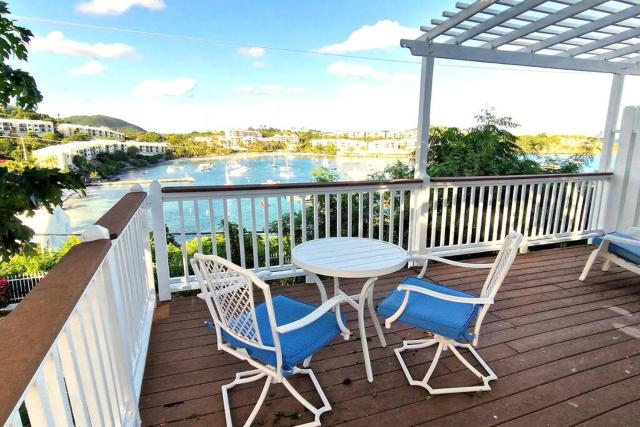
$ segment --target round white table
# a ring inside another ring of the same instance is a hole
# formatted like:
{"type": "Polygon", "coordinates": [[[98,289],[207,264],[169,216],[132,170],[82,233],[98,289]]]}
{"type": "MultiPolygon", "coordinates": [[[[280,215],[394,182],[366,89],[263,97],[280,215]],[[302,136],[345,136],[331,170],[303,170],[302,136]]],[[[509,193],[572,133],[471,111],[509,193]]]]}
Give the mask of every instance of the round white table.
{"type": "MultiPolygon", "coordinates": [[[[292,263],[306,272],[316,283],[321,290],[321,295],[324,301],[327,296],[323,294],[324,286],[318,275],[333,277],[334,283],[334,296],[342,295],[346,301],[357,310],[360,336],[362,345],[368,382],[372,382],[373,378],[364,322],[364,309],[367,302],[373,322],[382,346],[386,348],[386,342],[375,309],[373,299],[373,289],[378,277],[395,272],[403,268],[407,262],[407,252],[399,246],[384,241],[365,238],[345,237],[336,237],[311,240],[294,247],[292,251],[292,263]],[[341,290],[339,284],[339,278],[358,278],[367,279],[360,293],[356,295],[348,295],[341,290]]],[[[347,340],[350,333],[343,323],[339,305],[335,310],[338,323],[347,340]]]]}

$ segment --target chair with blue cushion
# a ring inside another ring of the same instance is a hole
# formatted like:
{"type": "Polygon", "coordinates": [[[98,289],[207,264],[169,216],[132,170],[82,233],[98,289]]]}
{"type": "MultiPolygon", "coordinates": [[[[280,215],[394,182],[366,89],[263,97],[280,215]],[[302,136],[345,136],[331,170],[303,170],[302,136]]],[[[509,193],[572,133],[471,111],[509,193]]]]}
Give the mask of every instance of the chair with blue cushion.
{"type": "Polygon", "coordinates": [[[225,351],[247,362],[256,369],[237,373],[233,382],[222,387],[222,392],[227,426],[233,426],[230,409],[228,391],[232,387],[266,378],[264,386],[257,402],[244,425],[251,425],[265,399],[271,384],[282,383],[297,400],[314,415],[314,421],[303,425],[320,426],[320,415],[332,409],[312,370],[308,368],[312,355],[342,334],[345,340],[350,332],[343,326],[345,319],[339,324],[336,312],[330,312],[334,307],[345,300],[343,296],[337,296],[328,300],[318,307],[280,295],[272,299],[269,286],[252,273],[218,256],[195,254],[191,264],[202,291],[200,296],[204,299],[211,314],[216,332],[218,349],[225,351]],[[287,378],[298,373],[309,375],[323,403],[322,407],[316,408],[294,389],[287,378]],[[256,305],[254,297],[254,287],[261,291],[265,302],[256,305]]]}
{"type": "Polygon", "coordinates": [[[388,329],[396,321],[430,332],[433,338],[403,341],[402,347],[393,349],[410,384],[423,387],[433,394],[451,393],[490,390],[489,381],[497,379],[496,375],[484,361],[473,347],[477,345],[482,322],[514,260],[523,237],[519,232],[511,232],[506,238],[494,262],[489,264],[463,263],[431,255],[415,256],[409,260],[416,262],[423,262],[423,267],[417,278],[406,278],[379,306],[378,313],[386,318],[385,325],[388,329]],[[452,289],[424,278],[429,259],[460,267],[490,270],[479,296],[452,289]],[[451,351],[476,377],[482,381],[482,385],[462,387],[433,388],[428,384],[443,351],[451,351]],[[414,379],[403,359],[401,352],[429,347],[437,344],[435,354],[425,376],[419,380],[414,379]],[[488,374],[483,374],[465,359],[457,349],[466,347],[488,374]]]}
{"type": "Polygon", "coordinates": [[[632,227],[622,232],[612,232],[600,237],[593,238],[592,243],[598,246],[591,254],[588,259],[579,280],[584,282],[595,261],[599,257],[606,258],[602,268],[603,271],[608,271],[612,262],[630,271],[640,274],[640,227],[632,227]]]}

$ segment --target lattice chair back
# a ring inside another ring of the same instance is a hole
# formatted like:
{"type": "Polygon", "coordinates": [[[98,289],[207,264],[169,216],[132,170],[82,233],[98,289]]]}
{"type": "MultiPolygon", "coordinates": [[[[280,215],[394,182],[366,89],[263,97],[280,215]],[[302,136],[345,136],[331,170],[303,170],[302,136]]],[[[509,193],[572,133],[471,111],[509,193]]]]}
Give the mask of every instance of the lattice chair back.
{"type": "Polygon", "coordinates": [[[192,267],[200,282],[205,299],[214,320],[219,344],[221,339],[220,329],[235,339],[256,348],[274,351],[278,354],[280,360],[279,344],[269,287],[253,273],[221,257],[196,253],[192,260],[192,267]],[[264,346],[261,338],[255,311],[254,286],[262,291],[269,315],[274,346],[264,346]]]}
{"type": "MultiPolygon", "coordinates": [[[[499,290],[514,261],[518,251],[519,246],[523,239],[523,235],[516,231],[512,231],[506,237],[486,279],[480,296],[484,298],[494,298],[499,290]]],[[[480,312],[477,318],[474,330],[474,345],[477,345],[480,328],[483,319],[489,309],[489,305],[485,305],[480,312]]]]}

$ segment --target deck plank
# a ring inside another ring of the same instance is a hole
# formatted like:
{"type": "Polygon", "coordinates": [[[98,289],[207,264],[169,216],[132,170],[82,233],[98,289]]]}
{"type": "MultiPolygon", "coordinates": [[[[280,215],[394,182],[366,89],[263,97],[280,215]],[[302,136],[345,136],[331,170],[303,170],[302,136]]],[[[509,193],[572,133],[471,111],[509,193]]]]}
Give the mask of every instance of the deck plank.
{"type": "MultiPolygon", "coordinates": [[[[391,349],[406,339],[423,337],[425,333],[396,323],[386,335],[389,346],[383,349],[379,344],[369,318],[366,323],[375,381],[370,384],[366,380],[359,339],[338,340],[318,353],[311,364],[334,409],[322,417],[323,425],[393,426],[432,425],[492,425],[506,422],[510,425],[613,425],[615,419],[635,421],[640,413],[640,402],[637,398],[640,382],[640,277],[616,267],[607,272],[600,271],[598,261],[586,282],[578,282],[577,278],[591,249],[588,245],[531,252],[518,256],[484,324],[478,349],[499,376],[488,393],[430,396],[424,389],[408,386],[391,349]]],[[[220,386],[231,381],[234,372],[248,369],[247,364],[217,350],[213,331],[203,326],[209,315],[203,302],[193,296],[160,304],[156,310],[140,402],[143,425],[224,425],[224,416],[220,386]]],[[[255,422],[265,425],[289,425],[310,420],[309,414],[277,384],[272,389],[255,422]],[[282,414],[301,414],[300,420],[282,414]]],[[[460,290],[479,292],[486,274],[435,263],[427,269],[429,278],[460,290]]],[[[235,419],[239,421],[248,415],[262,386],[258,383],[236,387],[231,398],[235,419]]],[[[456,384],[470,379],[455,358],[448,356],[439,365],[433,380],[435,384],[456,384]]],[[[282,294],[317,303],[319,299],[316,285],[297,284],[273,289],[272,294],[282,294]]],[[[404,278],[416,272],[407,270],[380,278],[373,296],[379,302],[404,278]]],[[[432,356],[428,351],[408,354],[410,369],[420,375],[432,356]]],[[[311,385],[304,377],[291,381],[306,398],[316,401],[311,385]]],[[[363,283],[356,280],[344,280],[341,287],[351,294],[357,292],[363,283]]],[[[344,309],[350,329],[357,330],[355,311],[347,305],[344,309]]]]}

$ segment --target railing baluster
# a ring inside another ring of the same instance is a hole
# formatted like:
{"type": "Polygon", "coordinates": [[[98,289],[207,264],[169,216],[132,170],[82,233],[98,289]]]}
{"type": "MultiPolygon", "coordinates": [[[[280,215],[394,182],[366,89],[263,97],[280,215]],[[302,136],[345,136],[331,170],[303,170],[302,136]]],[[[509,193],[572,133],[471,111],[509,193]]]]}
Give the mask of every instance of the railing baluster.
{"type": "Polygon", "coordinates": [[[347,236],[352,238],[353,234],[352,230],[353,226],[353,222],[352,201],[353,192],[348,192],[347,195],[347,236]]]}
{"type": "Polygon", "coordinates": [[[553,225],[557,217],[555,207],[557,199],[557,195],[559,183],[552,183],[552,188],[550,198],[550,202],[549,209],[546,213],[546,226],[544,234],[548,235],[553,232],[553,225]]]}
{"type": "MultiPolygon", "coordinates": [[[[498,231],[500,228],[500,215],[502,211],[503,202],[502,199],[502,195],[503,185],[497,185],[497,192],[495,202],[495,212],[493,222],[492,232],[492,236],[491,241],[498,241],[498,231]]],[[[506,201],[505,204],[506,207],[506,201]]],[[[506,220],[506,218],[503,219],[506,220]]]]}
{"type": "Polygon", "coordinates": [[[464,226],[466,222],[467,214],[468,214],[466,205],[467,191],[467,186],[462,187],[460,213],[458,221],[459,221],[457,245],[464,245],[464,226]]]}
{"type": "Polygon", "coordinates": [[[196,228],[196,236],[198,252],[202,254],[202,246],[201,231],[200,222],[199,207],[198,200],[196,199],[195,198],[193,202],[194,204],[195,224],[196,228]]]}
{"type": "Polygon", "coordinates": [[[337,193],[336,196],[336,236],[341,238],[342,234],[342,193],[337,193]]]}
{"type": "Polygon", "coordinates": [[[394,191],[390,190],[389,193],[390,200],[389,219],[388,237],[388,241],[392,243],[394,242],[394,236],[395,214],[395,196],[394,191]]]}
{"type": "Polygon", "coordinates": [[[475,208],[476,196],[476,186],[469,186],[470,195],[470,199],[468,219],[467,223],[466,244],[470,244],[472,240],[473,236],[473,229],[475,208]]]}
{"type": "Polygon", "coordinates": [[[378,232],[379,234],[378,239],[380,240],[384,240],[384,214],[385,206],[384,208],[385,198],[385,194],[382,190],[378,193],[379,203],[378,201],[379,211],[379,218],[378,222],[379,222],[378,232]]]}
{"type": "Polygon", "coordinates": [[[331,198],[329,193],[325,193],[324,197],[325,203],[325,236],[323,237],[331,237],[330,229],[331,223],[331,198]]]}
{"type": "Polygon", "coordinates": [[[209,218],[211,230],[210,235],[212,247],[212,254],[216,255],[218,254],[217,247],[217,237],[215,220],[215,216],[213,206],[213,201],[210,197],[208,200],[209,218]]]}
{"type": "MultiPolygon", "coordinates": [[[[512,184],[510,187],[511,198],[511,202],[510,207],[511,211],[509,217],[509,230],[515,230],[518,229],[514,226],[515,222],[516,209],[517,201],[518,190],[518,186],[512,184]]],[[[507,233],[506,222],[506,216],[505,218],[505,222],[502,227],[501,240],[505,238],[507,233]]],[[[519,210],[522,211],[522,208],[519,210]]]]}
{"type": "Polygon", "coordinates": [[[229,219],[228,204],[228,199],[224,197],[221,201],[223,206],[223,219],[224,235],[226,259],[232,261],[231,244],[231,240],[229,219]]]}
{"type": "MultiPolygon", "coordinates": [[[[91,425],[87,398],[90,395],[84,391],[83,383],[81,379],[82,375],[78,361],[78,355],[74,350],[71,343],[70,332],[68,329],[63,329],[59,338],[57,346],[59,351],[60,361],[64,374],[65,384],[73,411],[73,416],[77,426],[87,426],[91,425]]],[[[89,403],[93,407],[96,403],[89,403]]]]}
{"type": "Polygon", "coordinates": [[[588,230],[587,225],[588,227],[588,220],[592,211],[591,203],[594,185],[594,182],[590,181],[585,181],[586,199],[584,204],[582,218],[580,226],[580,230],[584,231],[588,230]]]}
{"type": "Polygon", "coordinates": [[[483,185],[480,187],[479,204],[477,215],[476,227],[475,240],[473,243],[479,243],[481,240],[482,223],[482,219],[484,212],[484,200],[485,186],[483,185]]]}
{"type": "Polygon", "coordinates": [[[441,219],[440,238],[440,242],[439,246],[444,248],[445,244],[445,239],[447,228],[446,229],[447,223],[448,197],[450,187],[444,187],[443,190],[442,206],[441,213],[441,219]]]}
{"type": "Polygon", "coordinates": [[[374,214],[373,216],[374,210],[374,193],[369,191],[368,196],[368,237],[371,239],[375,238],[374,237],[373,233],[374,227],[374,214]]]}
{"type": "Polygon", "coordinates": [[[433,187],[432,215],[431,222],[432,220],[431,226],[430,247],[435,249],[436,244],[437,218],[437,207],[439,200],[439,187],[433,187]]]}
{"type": "Polygon", "coordinates": [[[290,238],[289,236],[290,244],[290,248],[292,249],[296,246],[295,219],[295,196],[290,194],[289,199],[289,228],[290,238]]]}
{"type": "Polygon", "coordinates": [[[306,242],[307,240],[307,194],[303,194],[299,197],[301,197],[301,232],[302,242],[306,242]]]}
{"type": "MultiPolygon", "coordinates": [[[[458,215],[457,208],[457,200],[458,186],[452,188],[452,205],[450,214],[449,225],[449,236],[448,245],[451,246],[455,245],[455,241],[454,239],[455,235],[456,223],[456,219],[460,220],[460,216],[458,215]]],[[[464,222],[462,218],[462,222],[464,222]]]]}
{"type": "Polygon", "coordinates": [[[284,266],[284,251],[283,232],[282,215],[281,196],[277,196],[276,201],[277,199],[277,225],[278,231],[277,229],[278,247],[278,254],[279,266],[284,266]]]}
{"type": "Polygon", "coordinates": [[[55,422],[49,400],[49,396],[46,389],[42,372],[37,372],[34,383],[27,392],[25,399],[25,403],[31,425],[38,426],[53,426],[55,422]]]}
{"type": "Polygon", "coordinates": [[[243,268],[246,268],[245,243],[244,238],[245,236],[243,220],[242,204],[242,200],[239,196],[236,200],[237,221],[238,233],[239,246],[240,256],[240,263],[243,268]]]}
{"type": "Polygon", "coordinates": [[[540,218],[538,222],[538,213],[537,209],[538,207],[536,204],[536,211],[534,215],[534,226],[536,227],[535,236],[539,236],[543,234],[546,226],[546,219],[548,219],[548,213],[547,209],[549,200],[550,189],[553,184],[548,182],[544,184],[544,194],[543,198],[542,207],[540,211],[540,218]]]}
{"type": "MultiPolygon", "coordinates": [[[[526,211],[524,215],[525,220],[524,223],[524,229],[521,229],[525,239],[531,236],[530,230],[531,212],[534,199],[538,193],[539,186],[535,184],[528,184],[522,188],[524,192],[521,197],[524,201],[524,195],[526,195],[526,211]]],[[[521,221],[519,220],[519,229],[520,227],[521,221]]]]}
{"type": "Polygon", "coordinates": [[[188,262],[188,258],[186,244],[187,240],[186,239],[185,227],[183,202],[181,199],[178,203],[179,209],[179,222],[181,241],[182,262],[183,266],[183,275],[185,284],[189,282],[188,262]]]}
{"type": "Polygon", "coordinates": [[[314,239],[318,239],[319,237],[319,230],[318,209],[318,195],[314,193],[313,198],[313,211],[314,233],[314,239]]]}
{"type": "Polygon", "coordinates": [[[565,231],[566,224],[569,220],[569,209],[570,199],[572,191],[573,183],[569,182],[565,182],[564,193],[564,201],[562,211],[562,216],[557,231],[559,233],[564,233],[565,231]]]}
{"type": "MultiPolygon", "coordinates": [[[[485,232],[485,236],[484,241],[486,242],[490,241],[491,237],[491,216],[493,204],[493,194],[494,186],[488,186],[488,197],[486,209],[485,232]]],[[[495,210],[498,211],[498,209],[495,210]]]]}
{"type": "Polygon", "coordinates": [[[252,239],[253,263],[253,268],[256,269],[260,268],[259,257],[258,243],[257,232],[257,225],[255,203],[256,201],[254,197],[250,198],[251,207],[250,211],[251,215],[251,235],[252,239]]]}
{"type": "Polygon", "coordinates": [[[358,196],[358,237],[362,238],[363,236],[363,223],[364,225],[363,216],[364,207],[363,200],[363,193],[359,191],[358,196]]]}
{"type": "MultiPolygon", "coordinates": [[[[405,204],[405,190],[400,190],[400,197],[399,204],[400,202],[399,214],[398,237],[398,245],[405,248],[404,241],[404,226],[405,204]]],[[[427,198],[429,193],[427,192],[427,198]]],[[[427,206],[428,204],[428,198],[427,200],[427,206]]]]}
{"type": "Polygon", "coordinates": [[[265,268],[269,268],[271,266],[270,253],[270,239],[269,230],[270,226],[269,213],[269,205],[268,198],[264,197],[262,202],[264,206],[263,207],[264,222],[263,231],[264,236],[265,256],[265,268]]]}

